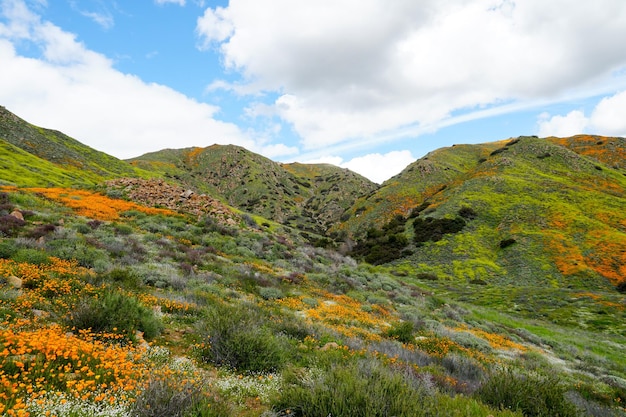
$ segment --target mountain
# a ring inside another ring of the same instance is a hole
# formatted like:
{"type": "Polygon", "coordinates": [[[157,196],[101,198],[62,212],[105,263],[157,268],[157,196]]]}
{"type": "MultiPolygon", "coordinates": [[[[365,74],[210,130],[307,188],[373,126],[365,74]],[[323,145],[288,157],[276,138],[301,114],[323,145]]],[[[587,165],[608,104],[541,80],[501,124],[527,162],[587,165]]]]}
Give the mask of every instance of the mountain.
{"type": "Polygon", "coordinates": [[[29,123],[10,112],[4,107],[0,105],[0,163],[4,172],[2,180],[10,183],[34,185],[95,185],[104,179],[122,176],[131,176],[144,175],[139,171],[123,161],[87,146],[60,132],[35,126],[29,123]]]}
{"type": "Polygon", "coordinates": [[[591,136],[578,136],[566,139],[525,137],[500,142],[474,145],[459,145],[434,151],[409,166],[398,175],[384,183],[380,189],[358,200],[344,223],[335,226],[335,230],[344,230],[360,241],[354,253],[375,263],[379,260],[388,261],[400,270],[406,269],[432,275],[441,279],[464,282],[548,286],[559,288],[607,288],[624,282],[626,278],[626,169],[624,165],[626,139],[591,136]]]}
{"type": "Polygon", "coordinates": [[[279,164],[235,146],[165,150],[128,162],[103,155],[57,132],[39,129],[4,111],[0,125],[0,415],[235,417],[380,415],[469,417],[586,416],[624,417],[626,397],[625,198],[624,139],[583,136],[562,139],[526,137],[478,145],[459,145],[434,151],[379,187],[348,171],[327,165],[279,164]],[[342,245],[333,246],[288,225],[324,231],[342,245]],[[233,201],[250,212],[231,209],[224,201],[233,201]],[[260,216],[264,212],[285,224],[260,216]]]}
{"type": "Polygon", "coordinates": [[[188,187],[222,197],[228,203],[244,211],[257,214],[303,231],[323,235],[329,227],[338,222],[344,211],[350,207],[357,198],[378,188],[376,184],[349,170],[323,164],[281,164],[237,146],[231,145],[215,145],[204,148],[194,148],[154,152],[129,160],[133,166],[160,173],[176,180],[188,187]]]}

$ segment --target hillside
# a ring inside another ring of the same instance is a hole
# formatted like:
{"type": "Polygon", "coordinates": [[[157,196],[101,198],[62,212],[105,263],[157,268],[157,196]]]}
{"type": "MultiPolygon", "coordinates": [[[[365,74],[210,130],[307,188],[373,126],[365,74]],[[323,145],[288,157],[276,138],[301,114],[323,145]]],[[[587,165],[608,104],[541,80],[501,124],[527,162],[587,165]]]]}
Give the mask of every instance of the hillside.
{"type": "Polygon", "coordinates": [[[280,164],[240,147],[229,145],[214,145],[210,147],[160,151],[148,154],[129,160],[132,165],[164,174],[192,188],[220,196],[228,203],[244,211],[257,214],[300,230],[323,235],[329,227],[339,221],[342,214],[360,196],[377,188],[376,184],[353,172],[330,165],[280,164]]]}
{"type": "MultiPolygon", "coordinates": [[[[479,145],[460,145],[435,151],[406,168],[403,172],[385,183],[380,190],[358,201],[346,223],[337,227],[357,236],[360,242],[352,253],[374,263],[385,262],[400,273],[421,274],[428,278],[463,284],[507,286],[561,290],[610,290],[624,283],[626,276],[626,170],[612,157],[622,154],[626,146],[623,138],[594,138],[593,145],[604,150],[589,149],[587,137],[580,136],[568,139],[542,139],[531,137],[479,145]],[[605,155],[601,161],[591,155],[605,155]]],[[[584,313],[567,316],[561,311],[556,319],[579,325],[585,321],[584,313]]]]}
{"type": "Polygon", "coordinates": [[[626,390],[623,296],[600,291],[554,291],[537,306],[530,301],[521,308],[536,308],[533,318],[516,311],[501,312],[511,289],[497,286],[461,286],[464,298],[452,293],[449,285],[358,263],[334,252],[309,246],[287,229],[262,230],[243,221],[219,224],[211,210],[204,212],[155,208],[82,190],[2,187],[0,194],[0,366],[0,414],[17,415],[20,410],[33,414],[130,417],[163,415],[206,416],[287,416],[346,415],[383,416],[389,409],[394,415],[471,417],[574,416],[622,416],[626,390]],[[561,325],[548,316],[555,305],[586,312],[586,326],[561,325]],[[480,296],[489,298],[490,305],[479,306],[480,296]],[[606,323],[623,328],[614,332],[606,329],[606,323]]]}
{"type": "MultiPolygon", "coordinates": [[[[54,158],[56,145],[38,156],[4,140],[0,174],[0,416],[146,417],[165,416],[192,417],[440,416],[451,417],[626,416],[626,326],[624,166],[614,155],[623,152],[624,139],[581,136],[567,139],[526,137],[482,145],[460,145],[434,151],[379,187],[345,170],[328,165],[278,164],[235,146],[166,150],[128,162],[99,157],[68,140],[59,143],[60,153],[75,149],[77,158],[95,169],[102,163],[107,174],[81,170],[54,158]],[[350,255],[314,245],[302,225],[320,230],[327,226],[350,255]],[[230,199],[249,212],[229,208],[230,199]],[[281,216],[284,225],[263,216],[281,216]],[[150,178],[132,178],[138,171],[150,178]]],[[[5,136],[19,137],[11,131],[5,119],[5,136]]]]}
{"type": "Polygon", "coordinates": [[[41,185],[94,185],[107,178],[123,176],[133,176],[142,175],[142,173],[123,161],[89,147],[60,132],[35,126],[27,122],[10,112],[4,107],[0,106],[0,160],[3,170],[7,170],[1,179],[6,182],[18,184],[41,185]]]}

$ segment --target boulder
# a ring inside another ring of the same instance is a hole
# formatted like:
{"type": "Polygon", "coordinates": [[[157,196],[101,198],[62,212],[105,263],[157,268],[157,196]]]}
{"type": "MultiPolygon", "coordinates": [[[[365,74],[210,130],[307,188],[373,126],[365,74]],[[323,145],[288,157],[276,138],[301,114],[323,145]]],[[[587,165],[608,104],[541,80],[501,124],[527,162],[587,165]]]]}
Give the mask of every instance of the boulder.
{"type": "Polygon", "coordinates": [[[191,190],[186,190],[180,195],[181,197],[186,199],[192,196],[195,193],[191,190]]]}
{"type": "Polygon", "coordinates": [[[22,213],[18,210],[14,210],[9,214],[12,216],[20,220],[24,221],[24,218],[22,213]]]}
{"type": "Polygon", "coordinates": [[[22,288],[23,281],[21,281],[23,280],[12,275],[8,277],[7,276],[7,281],[9,285],[10,285],[14,288],[18,289],[22,288]]]}
{"type": "Polygon", "coordinates": [[[339,347],[339,345],[335,342],[329,342],[325,344],[320,350],[325,351],[332,349],[338,349],[339,347]]]}

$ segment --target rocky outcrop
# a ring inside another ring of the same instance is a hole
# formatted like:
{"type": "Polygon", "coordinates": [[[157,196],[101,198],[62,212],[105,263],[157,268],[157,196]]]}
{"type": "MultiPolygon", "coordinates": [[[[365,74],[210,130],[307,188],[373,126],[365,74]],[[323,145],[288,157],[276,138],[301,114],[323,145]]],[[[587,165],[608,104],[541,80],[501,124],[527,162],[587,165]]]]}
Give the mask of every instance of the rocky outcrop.
{"type": "Polygon", "coordinates": [[[105,182],[108,190],[119,190],[130,200],[150,206],[166,208],[196,215],[210,215],[225,224],[236,224],[239,220],[239,216],[232,211],[229,207],[217,200],[207,195],[194,193],[194,191],[170,184],[160,179],[153,179],[149,180],[133,178],[122,178],[105,182]]]}

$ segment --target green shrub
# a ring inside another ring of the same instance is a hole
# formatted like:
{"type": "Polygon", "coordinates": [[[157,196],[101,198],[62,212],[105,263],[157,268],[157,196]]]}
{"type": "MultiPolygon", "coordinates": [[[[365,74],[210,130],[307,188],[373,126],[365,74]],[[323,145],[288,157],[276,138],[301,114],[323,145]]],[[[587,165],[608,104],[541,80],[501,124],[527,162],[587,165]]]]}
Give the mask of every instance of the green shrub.
{"type": "Polygon", "coordinates": [[[133,271],[129,269],[124,269],[116,268],[110,271],[109,271],[106,277],[116,283],[124,286],[130,288],[136,288],[140,286],[141,282],[141,278],[133,271]]]}
{"type": "Polygon", "coordinates": [[[120,235],[128,235],[132,234],[133,230],[134,229],[130,226],[122,223],[116,223],[114,226],[115,232],[120,235]]]}
{"type": "Polygon", "coordinates": [[[437,275],[430,273],[417,273],[416,276],[417,279],[423,280],[436,281],[440,278],[437,277],[437,275]]]}
{"type": "Polygon", "coordinates": [[[88,225],[84,223],[78,223],[73,226],[73,227],[75,231],[81,234],[89,234],[93,229],[88,225]]]}
{"type": "Polygon", "coordinates": [[[484,367],[478,362],[472,358],[454,353],[445,356],[442,360],[442,366],[454,377],[465,382],[478,382],[484,377],[484,367]]]}
{"type": "Polygon", "coordinates": [[[1,240],[0,241],[0,259],[8,259],[12,257],[17,251],[18,249],[13,240],[5,239],[1,240]]]}
{"type": "Polygon", "coordinates": [[[278,288],[272,287],[263,287],[259,289],[259,294],[263,299],[267,300],[271,300],[283,298],[284,296],[283,292],[278,288]]]}
{"type": "Polygon", "coordinates": [[[201,387],[188,382],[182,382],[177,379],[152,379],[147,386],[137,398],[132,408],[132,415],[136,417],[225,417],[233,415],[228,405],[206,395],[201,387]]]}
{"type": "Polygon", "coordinates": [[[512,238],[508,238],[500,241],[499,246],[499,247],[503,249],[516,243],[516,239],[512,238]]]}
{"type": "Polygon", "coordinates": [[[463,206],[458,212],[459,216],[466,219],[470,220],[475,219],[478,215],[478,214],[475,210],[470,207],[467,206],[463,206]]]}
{"type": "Polygon", "coordinates": [[[451,218],[443,218],[439,219],[431,217],[428,217],[424,219],[417,217],[413,223],[414,233],[414,239],[415,243],[420,244],[429,241],[438,241],[442,239],[444,234],[452,234],[460,232],[466,224],[464,219],[460,217],[451,218]]]}
{"type": "Polygon", "coordinates": [[[240,371],[259,372],[274,372],[282,368],[291,354],[292,347],[287,337],[272,332],[268,324],[268,318],[264,317],[261,310],[251,305],[242,304],[234,306],[219,305],[210,310],[203,325],[207,343],[199,352],[202,360],[221,366],[226,366],[240,371]]]}
{"type": "Polygon", "coordinates": [[[47,245],[50,255],[67,260],[73,259],[77,261],[79,265],[88,268],[94,268],[98,263],[103,261],[108,262],[108,254],[103,250],[87,245],[87,243],[81,239],[73,239],[57,239],[50,242],[47,245]]]}
{"type": "Polygon", "coordinates": [[[414,332],[414,326],[413,322],[409,321],[404,321],[402,322],[396,322],[386,331],[386,335],[391,338],[395,339],[403,343],[410,343],[415,341],[414,332]]]}
{"type": "Polygon", "coordinates": [[[136,340],[135,331],[141,331],[146,339],[151,339],[159,335],[163,327],[162,323],[155,315],[153,310],[143,305],[135,298],[114,290],[108,289],[97,297],[91,297],[83,299],[76,310],[72,313],[68,320],[68,324],[79,329],[90,329],[95,332],[112,332],[122,334],[132,341],[136,340]]]}
{"type": "Polygon", "coordinates": [[[284,381],[285,385],[280,394],[273,402],[273,408],[279,411],[290,410],[297,416],[307,417],[330,416],[356,416],[367,417],[390,416],[426,416],[423,404],[423,395],[420,389],[411,385],[402,374],[396,373],[372,360],[363,360],[354,363],[336,364],[329,369],[293,370],[284,373],[284,381]]]}
{"type": "Polygon", "coordinates": [[[185,412],[184,417],[227,417],[235,415],[229,404],[225,400],[212,397],[205,397],[185,412]]]}
{"type": "Polygon", "coordinates": [[[566,400],[565,396],[566,390],[563,384],[556,375],[545,375],[529,373],[521,373],[506,367],[490,375],[483,385],[476,392],[477,397],[487,404],[504,409],[516,410],[521,411],[526,417],[560,417],[577,416],[577,411],[574,405],[566,400]]]}
{"type": "Polygon", "coordinates": [[[507,147],[503,147],[495,150],[490,153],[490,156],[496,155],[505,151],[509,149],[507,147]]]}
{"type": "Polygon", "coordinates": [[[183,384],[179,381],[166,379],[152,379],[148,385],[138,397],[133,405],[133,415],[139,417],[158,417],[163,416],[182,417],[187,415],[186,413],[198,404],[202,397],[202,392],[195,386],[189,383],[183,384]]]}
{"type": "Polygon", "coordinates": [[[10,258],[16,262],[34,264],[37,265],[45,265],[50,263],[49,257],[47,253],[41,250],[28,248],[23,248],[17,250],[10,258]]]}

